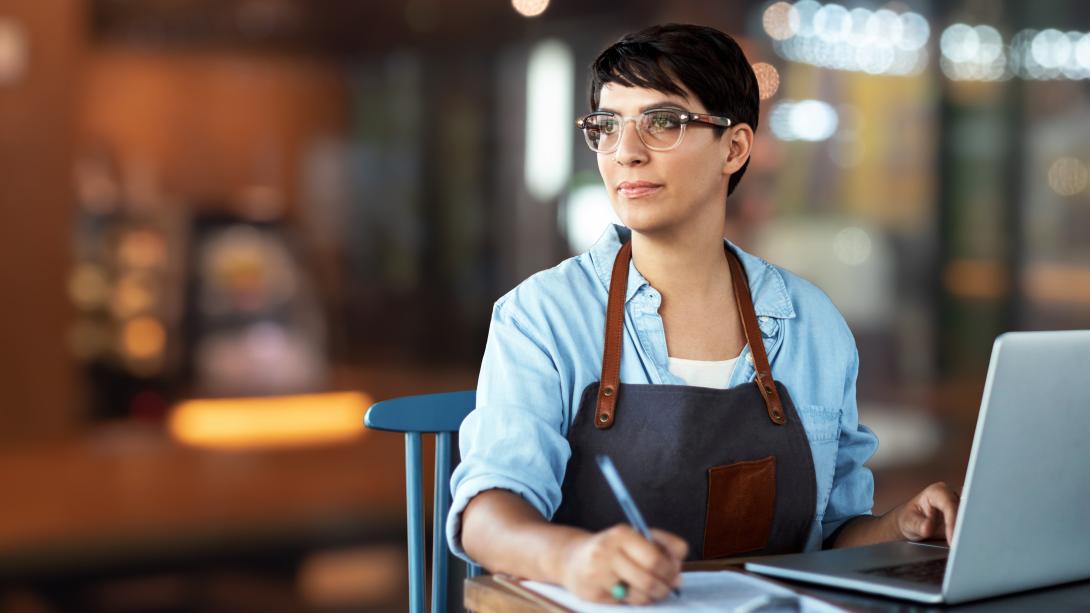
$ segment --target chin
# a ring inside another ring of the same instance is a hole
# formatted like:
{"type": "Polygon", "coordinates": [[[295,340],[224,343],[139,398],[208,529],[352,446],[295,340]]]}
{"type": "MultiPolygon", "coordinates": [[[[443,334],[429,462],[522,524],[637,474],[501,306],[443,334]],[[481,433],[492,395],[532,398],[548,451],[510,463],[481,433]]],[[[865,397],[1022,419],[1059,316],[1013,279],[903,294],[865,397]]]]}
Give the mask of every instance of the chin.
{"type": "Polygon", "coordinates": [[[669,221],[664,219],[657,215],[630,215],[620,216],[622,223],[633,231],[643,234],[651,234],[666,228],[670,225],[669,221]]]}
{"type": "Polygon", "coordinates": [[[666,214],[668,206],[663,201],[653,203],[643,200],[639,200],[631,202],[619,197],[619,202],[614,203],[613,209],[623,225],[636,231],[651,231],[671,224],[672,222],[666,214]]]}

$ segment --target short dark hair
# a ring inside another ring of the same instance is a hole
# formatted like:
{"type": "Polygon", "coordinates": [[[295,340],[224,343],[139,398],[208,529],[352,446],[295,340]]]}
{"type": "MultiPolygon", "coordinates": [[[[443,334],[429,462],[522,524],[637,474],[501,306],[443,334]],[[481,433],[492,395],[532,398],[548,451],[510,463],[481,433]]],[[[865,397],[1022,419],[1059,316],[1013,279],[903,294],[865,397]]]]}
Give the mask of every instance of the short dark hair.
{"type": "MultiPolygon", "coordinates": [[[[678,82],[698,97],[709,113],[726,115],[735,122],[748,124],[755,132],[758,126],[759,104],[758,83],[752,67],[737,43],[732,37],[712,27],[669,23],[650,27],[626,35],[602,52],[591,65],[591,84],[590,101],[592,110],[598,110],[601,88],[607,83],[618,83],[624,86],[646,88],[677,95],[685,95],[678,82]]],[[[748,166],[749,159],[729,178],[728,195],[733,192],[748,166]]],[[[714,127],[716,138],[723,134],[724,128],[714,127]]]]}

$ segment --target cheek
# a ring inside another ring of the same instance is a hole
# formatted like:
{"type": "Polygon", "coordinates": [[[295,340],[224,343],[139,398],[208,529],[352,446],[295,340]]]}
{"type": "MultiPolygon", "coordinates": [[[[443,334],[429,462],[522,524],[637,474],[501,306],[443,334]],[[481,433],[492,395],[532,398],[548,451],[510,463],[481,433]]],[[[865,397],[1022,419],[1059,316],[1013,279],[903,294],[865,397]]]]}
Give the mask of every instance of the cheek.
{"type": "Polygon", "coordinates": [[[688,157],[683,161],[679,158],[678,172],[682,172],[691,179],[685,182],[689,191],[700,192],[717,189],[720,182],[726,178],[722,173],[722,166],[721,159],[714,155],[705,154],[688,157]]]}
{"type": "Polygon", "coordinates": [[[615,179],[612,174],[616,172],[617,165],[611,161],[608,157],[599,155],[597,158],[597,163],[600,175],[611,202],[613,202],[616,194],[608,188],[615,183],[615,179]]]}
{"type": "MultiPolygon", "coordinates": [[[[597,155],[597,165],[601,176],[604,182],[608,185],[610,181],[610,173],[613,172],[613,168],[611,168],[609,163],[610,161],[607,156],[597,155]]],[[[616,163],[611,165],[615,167],[616,163]]]]}

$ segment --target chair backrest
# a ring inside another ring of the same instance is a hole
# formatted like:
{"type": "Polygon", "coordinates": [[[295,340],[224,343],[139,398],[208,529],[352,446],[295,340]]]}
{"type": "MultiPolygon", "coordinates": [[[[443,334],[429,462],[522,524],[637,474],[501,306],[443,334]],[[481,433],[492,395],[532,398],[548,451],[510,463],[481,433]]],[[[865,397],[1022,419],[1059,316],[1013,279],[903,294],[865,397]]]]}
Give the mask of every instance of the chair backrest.
{"type": "MultiPolygon", "coordinates": [[[[406,482],[410,609],[412,613],[424,612],[425,567],[423,492],[422,433],[436,433],[435,454],[435,488],[433,514],[432,613],[445,613],[447,596],[448,549],[445,537],[445,525],[451,501],[450,484],[452,457],[452,433],[457,431],[464,418],[475,407],[475,390],[410,396],[385,400],[372,405],[365,414],[364,423],[367,428],[406,433],[406,482]]],[[[480,575],[480,568],[470,563],[467,567],[467,577],[480,575]]]]}

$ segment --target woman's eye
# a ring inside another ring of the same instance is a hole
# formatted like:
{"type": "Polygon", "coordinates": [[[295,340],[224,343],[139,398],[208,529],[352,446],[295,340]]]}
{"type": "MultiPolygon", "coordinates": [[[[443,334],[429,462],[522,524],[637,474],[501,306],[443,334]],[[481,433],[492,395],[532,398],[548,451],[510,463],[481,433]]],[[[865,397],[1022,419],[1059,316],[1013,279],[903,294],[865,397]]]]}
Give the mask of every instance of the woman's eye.
{"type": "Polygon", "coordinates": [[[666,113],[659,113],[652,116],[652,126],[657,129],[668,129],[678,126],[678,121],[672,114],[666,113]]]}

